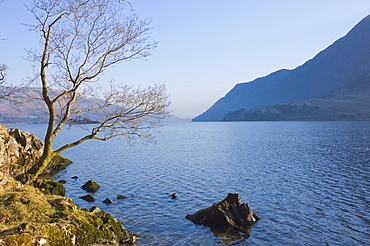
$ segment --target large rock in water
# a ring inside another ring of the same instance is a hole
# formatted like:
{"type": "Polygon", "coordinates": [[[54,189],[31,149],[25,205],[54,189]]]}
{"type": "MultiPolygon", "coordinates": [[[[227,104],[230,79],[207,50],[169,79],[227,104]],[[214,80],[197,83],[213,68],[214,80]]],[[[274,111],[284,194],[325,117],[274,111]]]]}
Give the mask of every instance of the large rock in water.
{"type": "Polygon", "coordinates": [[[229,193],[226,198],[219,202],[212,205],[211,207],[200,210],[193,215],[187,215],[186,218],[192,221],[197,224],[203,224],[207,226],[217,228],[221,228],[232,227],[244,232],[249,232],[254,224],[260,219],[252,210],[247,203],[241,203],[239,195],[233,193],[229,193]]]}

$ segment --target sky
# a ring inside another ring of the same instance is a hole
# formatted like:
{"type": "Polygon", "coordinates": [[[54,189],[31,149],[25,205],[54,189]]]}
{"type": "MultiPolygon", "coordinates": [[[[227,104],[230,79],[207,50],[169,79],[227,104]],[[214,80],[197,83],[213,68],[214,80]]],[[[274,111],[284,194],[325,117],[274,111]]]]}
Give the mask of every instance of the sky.
{"type": "MultiPolygon", "coordinates": [[[[165,83],[172,102],[171,109],[176,117],[193,118],[205,111],[234,87],[237,83],[248,82],[283,68],[292,69],[302,64],[343,36],[363,18],[370,13],[370,0],[231,0],[227,1],[215,0],[131,0],[132,8],[141,18],[151,20],[151,38],[158,42],[158,46],[146,60],[137,60],[123,63],[107,70],[101,80],[103,85],[112,80],[132,85],[146,86],[155,83],[165,83]]],[[[9,66],[8,76],[9,82],[16,84],[26,80],[33,72],[31,65],[26,59],[28,50],[39,45],[39,34],[29,31],[25,24],[34,23],[33,15],[23,6],[31,0],[4,0],[0,5],[0,62],[9,66]]]]}

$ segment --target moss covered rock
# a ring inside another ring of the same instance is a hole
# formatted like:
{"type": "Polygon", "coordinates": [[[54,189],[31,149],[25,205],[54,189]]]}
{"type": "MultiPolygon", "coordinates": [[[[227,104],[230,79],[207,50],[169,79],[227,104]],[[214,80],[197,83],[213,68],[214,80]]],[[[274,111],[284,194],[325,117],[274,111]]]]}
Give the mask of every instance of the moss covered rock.
{"type": "Polygon", "coordinates": [[[55,195],[65,196],[66,191],[62,183],[52,180],[50,180],[38,179],[34,181],[34,186],[38,188],[40,188],[41,191],[46,194],[55,195]]]}
{"type": "Polygon", "coordinates": [[[27,233],[23,233],[23,234],[16,235],[12,235],[8,236],[0,241],[0,245],[3,246],[20,246],[18,245],[27,246],[31,246],[33,245],[32,241],[32,237],[31,235],[27,233]]]}
{"type": "Polygon", "coordinates": [[[7,184],[0,186],[0,246],[7,245],[39,245],[41,244],[51,246],[79,245],[84,246],[94,244],[118,245],[120,243],[133,241],[137,235],[128,233],[122,222],[115,219],[108,213],[104,211],[95,210],[91,212],[86,209],[80,209],[71,199],[60,196],[47,194],[32,186],[24,185],[14,180],[8,179],[7,184]]]}
{"type": "Polygon", "coordinates": [[[91,180],[87,181],[83,186],[80,187],[83,189],[91,193],[95,193],[96,191],[100,189],[100,185],[95,182],[91,180]]]}

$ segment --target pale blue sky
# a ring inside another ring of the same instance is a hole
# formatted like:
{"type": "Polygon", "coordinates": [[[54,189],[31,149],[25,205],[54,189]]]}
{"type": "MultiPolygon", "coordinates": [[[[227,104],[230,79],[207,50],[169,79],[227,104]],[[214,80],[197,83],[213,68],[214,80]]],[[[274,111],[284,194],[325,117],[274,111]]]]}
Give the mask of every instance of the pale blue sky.
{"type": "MultiPolygon", "coordinates": [[[[295,68],[303,63],[344,35],[363,18],[370,13],[370,0],[231,0],[227,1],[211,0],[131,0],[133,7],[140,17],[152,19],[152,38],[160,43],[146,62],[140,60],[121,64],[107,71],[101,81],[107,81],[112,79],[126,83],[145,85],[165,82],[172,101],[171,108],[175,115],[182,117],[194,117],[205,111],[216,101],[227,93],[236,83],[250,81],[282,68],[295,68]]],[[[0,62],[9,64],[9,78],[14,84],[28,76],[32,71],[29,62],[25,60],[26,50],[38,45],[38,37],[21,24],[34,22],[32,15],[23,6],[28,0],[5,0],[0,5],[0,35],[6,40],[0,41],[0,62]]]]}

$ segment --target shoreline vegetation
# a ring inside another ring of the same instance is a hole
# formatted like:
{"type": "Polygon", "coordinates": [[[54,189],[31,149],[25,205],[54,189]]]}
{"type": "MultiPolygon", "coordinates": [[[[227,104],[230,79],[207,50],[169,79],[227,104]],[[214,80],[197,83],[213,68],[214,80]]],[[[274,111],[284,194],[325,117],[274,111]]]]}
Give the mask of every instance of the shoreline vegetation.
{"type": "Polygon", "coordinates": [[[69,165],[71,161],[61,156],[55,159],[41,178],[30,178],[25,174],[32,166],[40,155],[43,143],[32,134],[15,129],[9,129],[4,126],[0,126],[0,157],[1,161],[0,166],[0,246],[11,245],[51,245],[55,246],[107,244],[114,245],[132,243],[138,238],[138,234],[127,232],[123,222],[118,221],[109,214],[95,206],[90,209],[82,208],[75,204],[72,199],[64,197],[65,189],[62,182],[46,179],[69,165]]]}

